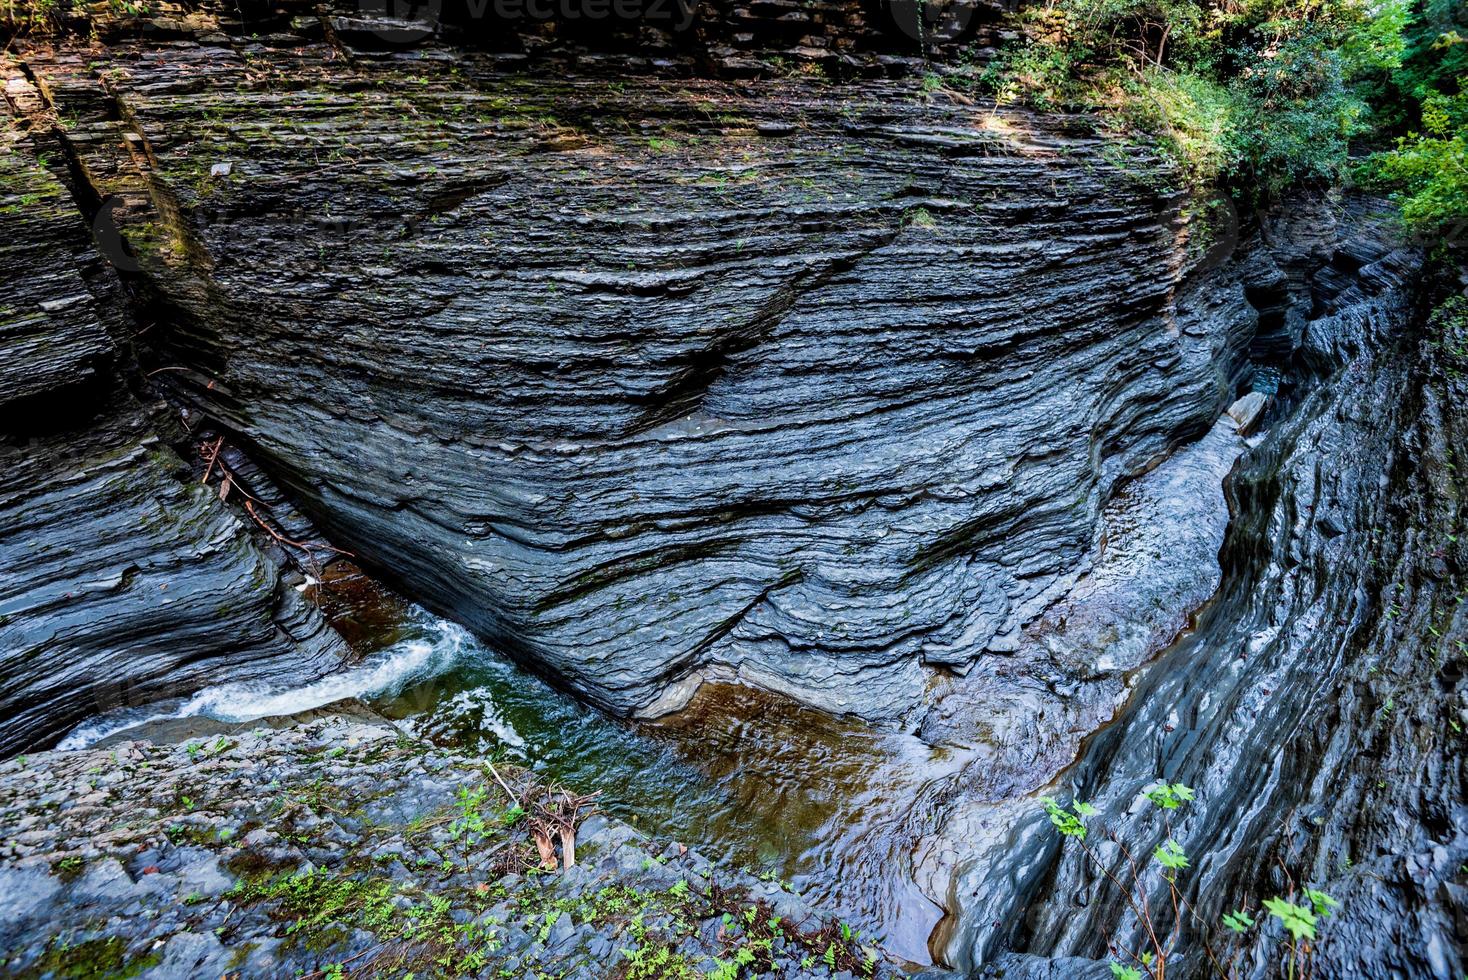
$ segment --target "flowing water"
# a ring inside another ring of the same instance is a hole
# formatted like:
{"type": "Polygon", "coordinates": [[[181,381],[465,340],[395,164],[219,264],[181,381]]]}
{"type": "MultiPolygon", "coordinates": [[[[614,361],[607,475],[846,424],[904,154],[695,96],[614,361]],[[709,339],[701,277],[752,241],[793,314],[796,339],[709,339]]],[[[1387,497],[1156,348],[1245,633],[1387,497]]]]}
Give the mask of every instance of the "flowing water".
{"type": "Polygon", "coordinates": [[[381,645],[354,666],[303,685],[283,688],[261,683],[217,685],[185,699],[114,713],[87,723],[69,734],[60,747],[77,748],[178,718],[234,723],[300,713],[353,696],[432,741],[508,756],[533,767],[545,779],[602,791],[602,808],[653,834],[692,843],[709,855],[785,881],[884,936],[891,950],[916,962],[929,962],[926,939],[943,912],[912,886],[907,855],[894,850],[896,837],[881,831],[927,781],[953,771],[964,761],[963,753],[928,746],[915,737],[847,722],[750,689],[722,686],[707,687],[684,712],[650,723],[624,723],[582,705],[497,654],[461,627],[414,606],[401,606],[381,645]]]}
{"type": "Polygon", "coordinates": [[[918,734],[841,719],[750,688],[707,684],[685,710],[650,723],[615,720],[578,702],[515,665],[461,627],[401,601],[349,566],[327,575],[315,598],[362,656],[353,666],[302,684],[233,683],[212,687],[185,699],[106,715],[71,732],[61,746],[78,747],[149,726],[169,725],[171,738],[197,736],[186,720],[234,723],[291,715],[355,697],[428,740],[489,756],[502,753],[580,791],[601,790],[603,808],[655,835],[686,842],[712,856],[785,881],[884,940],[888,950],[915,963],[932,962],[928,943],[945,912],[930,896],[947,899],[946,868],[951,858],[937,833],[957,784],[1004,787],[1000,799],[1027,794],[1073,760],[1080,738],[1107,720],[1126,693],[1125,675],[1167,642],[1219,583],[1216,556],[1228,518],[1220,484],[1243,445],[1230,424],[1223,420],[1210,433],[1116,495],[1109,507],[1097,562],[1025,647],[964,679],[941,681],[932,696],[949,722],[918,734]],[[1093,655],[1100,658],[1084,672],[1090,679],[1063,697],[1052,689],[1050,662],[1093,655]],[[1002,725],[994,712],[1007,703],[1018,713],[1002,725]]]}

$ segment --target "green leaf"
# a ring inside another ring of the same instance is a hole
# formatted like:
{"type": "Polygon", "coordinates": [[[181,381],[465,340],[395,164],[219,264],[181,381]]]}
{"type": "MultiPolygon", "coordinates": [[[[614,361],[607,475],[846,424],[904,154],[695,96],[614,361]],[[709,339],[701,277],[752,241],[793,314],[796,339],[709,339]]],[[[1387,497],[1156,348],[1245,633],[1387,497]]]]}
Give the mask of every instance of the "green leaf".
{"type": "Polygon", "coordinates": [[[1080,801],[1074,801],[1072,805],[1072,809],[1078,816],[1083,818],[1097,815],[1100,811],[1092,805],[1088,803],[1080,801]]]}
{"type": "Polygon", "coordinates": [[[1064,835],[1084,839],[1087,833],[1086,828],[1077,815],[1062,808],[1056,800],[1047,797],[1040,801],[1053,826],[1064,835]]]}
{"type": "Polygon", "coordinates": [[[1277,897],[1265,900],[1264,906],[1271,916],[1276,917],[1297,942],[1302,938],[1312,940],[1316,939],[1316,926],[1318,921],[1314,913],[1308,908],[1289,902],[1282,898],[1277,897]]]}
{"type": "Polygon", "coordinates": [[[1146,797],[1156,805],[1167,810],[1176,810],[1185,802],[1189,802],[1194,799],[1195,793],[1191,788],[1181,783],[1170,784],[1160,781],[1144,791],[1146,797]]]}
{"type": "Polygon", "coordinates": [[[1329,895],[1317,890],[1306,888],[1303,893],[1311,903],[1314,913],[1322,918],[1327,917],[1331,914],[1331,910],[1339,907],[1340,903],[1329,895]]]}
{"type": "Polygon", "coordinates": [[[1223,914],[1222,920],[1225,927],[1236,933],[1243,933],[1255,924],[1255,920],[1242,910],[1223,914]]]}
{"type": "Polygon", "coordinates": [[[1128,966],[1124,966],[1114,961],[1109,964],[1114,980],[1141,980],[1142,976],[1141,972],[1134,967],[1128,966]]]}
{"type": "Polygon", "coordinates": [[[1173,840],[1169,839],[1155,849],[1154,858],[1166,868],[1174,870],[1180,870],[1188,867],[1188,859],[1183,849],[1173,840]]]}

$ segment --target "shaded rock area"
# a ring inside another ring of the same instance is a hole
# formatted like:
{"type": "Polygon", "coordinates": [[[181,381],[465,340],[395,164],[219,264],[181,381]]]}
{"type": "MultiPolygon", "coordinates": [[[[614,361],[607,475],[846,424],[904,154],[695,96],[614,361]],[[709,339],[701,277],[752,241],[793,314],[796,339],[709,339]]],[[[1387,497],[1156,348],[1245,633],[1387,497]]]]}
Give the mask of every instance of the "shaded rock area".
{"type": "Polygon", "coordinates": [[[247,0],[222,6],[187,2],[138,4],[136,16],[117,4],[72,13],[74,30],[95,30],[106,41],[147,32],[158,38],[247,36],[269,47],[291,47],[303,40],[327,39],[352,59],[388,59],[425,46],[444,44],[477,49],[496,68],[547,75],[571,72],[580,75],[747,78],[810,77],[844,80],[941,74],[960,62],[971,67],[991,59],[999,43],[1018,36],[1002,17],[1019,6],[1015,0],[621,0],[441,0],[420,4],[390,4],[380,0],[342,0],[324,5],[310,0],[247,0]]]}
{"type": "Polygon", "coordinates": [[[33,146],[7,125],[0,139],[0,186],[5,191],[0,216],[4,231],[3,257],[11,273],[0,312],[0,411],[4,411],[8,429],[46,428],[49,414],[59,409],[55,399],[43,401],[44,396],[56,393],[84,398],[88,387],[108,387],[104,378],[115,353],[97,305],[82,279],[79,264],[88,257],[90,245],[82,231],[80,216],[66,188],[37,161],[33,146]]]}
{"type": "Polygon", "coordinates": [[[293,587],[285,568],[245,531],[238,514],[198,483],[166,438],[177,426],[156,399],[140,400],[124,381],[123,354],[113,341],[123,307],[95,255],[74,200],[12,125],[0,137],[0,165],[7,195],[0,204],[0,255],[8,274],[0,323],[0,677],[0,755],[52,742],[74,724],[118,704],[148,702],[228,677],[307,676],[336,667],[347,649],[293,587]]]}
{"type": "Polygon", "coordinates": [[[1176,638],[1218,587],[1223,574],[1216,559],[1230,517],[1221,487],[1244,445],[1232,418],[1225,417],[1202,439],[1124,489],[1105,511],[1098,560],[1067,596],[1025,627],[1022,642],[1014,653],[982,662],[973,672],[938,688],[918,730],[924,740],[934,744],[976,746],[981,754],[959,779],[962,795],[1004,800],[1037,789],[1076,759],[1081,740],[1107,722],[1130,694],[1132,674],[1176,638]]]}
{"type": "Polygon", "coordinates": [[[289,38],[238,34],[205,12],[164,40],[117,37],[105,47],[26,45],[20,57],[62,122],[58,139],[133,251],[134,279],[161,325],[146,336],[145,366],[251,452],[334,538],[414,597],[616,714],[657,714],[679,707],[703,681],[752,682],[828,710],[890,720],[914,712],[934,679],[1015,649],[1023,629],[1082,574],[1102,508],[1118,484],[1210,427],[1244,380],[1258,317],[1245,288],[1261,274],[1238,261],[1184,278],[1190,251],[1180,200],[1139,179],[1156,161],[1093,132],[1085,120],[990,111],[907,84],[606,80],[504,74],[493,54],[431,42],[371,59],[300,30],[289,38]]]}
{"type": "MultiPolygon", "coordinates": [[[[1179,878],[1219,951],[1238,952],[1241,975],[1267,977],[1285,973],[1283,933],[1267,919],[1241,943],[1215,924],[1227,909],[1259,909],[1265,898],[1317,887],[1340,901],[1314,949],[1314,976],[1461,976],[1468,814],[1464,810],[1463,726],[1468,717],[1463,673],[1468,630],[1464,604],[1463,483],[1465,306],[1424,324],[1409,307],[1415,262],[1384,234],[1388,218],[1356,211],[1342,249],[1358,258],[1353,279],[1320,277],[1299,358],[1319,371],[1316,385],[1241,463],[1227,485],[1234,519],[1222,551],[1226,585],[1189,634],[1147,672],[1117,723],[1099,733],[1054,790],[1096,805],[1095,827],[1115,831],[1137,854],[1148,854],[1169,833],[1193,859],[1179,878]],[[1197,799],[1165,821],[1140,795],[1160,778],[1195,787],[1197,799]]],[[[1062,841],[1033,801],[955,806],[943,837],[968,850],[950,887],[959,911],[947,947],[956,967],[990,966],[1007,977],[1051,977],[1064,957],[1126,958],[1114,950],[1144,947],[1142,928],[1119,891],[1062,841]]],[[[1168,975],[1207,975],[1202,926],[1168,965],[1168,975]]],[[[1164,926],[1172,920],[1153,876],[1152,906],[1164,926]]],[[[1124,871],[1118,850],[1102,850],[1112,872],[1124,871]]],[[[1070,974],[1107,976],[1103,961],[1070,974]]]]}
{"type": "Polygon", "coordinates": [[[530,834],[537,792],[523,771],[426,746],[356,712],[295,722],[285,718],[168,746],[133,740],[82,752],[39,754],[0,764],[0,964],[9,976],[69,975],[294,977],[343,965],[352,976],[453,975],[578,978],[701,976],[725,963],[770,977],[896,977],[900,975],[853,927],[819,916],[784,884],[718,868],[681,844],[648,839],[625,824],[593,814],[575,832],[574,865],[546,872],[530,834]]]}

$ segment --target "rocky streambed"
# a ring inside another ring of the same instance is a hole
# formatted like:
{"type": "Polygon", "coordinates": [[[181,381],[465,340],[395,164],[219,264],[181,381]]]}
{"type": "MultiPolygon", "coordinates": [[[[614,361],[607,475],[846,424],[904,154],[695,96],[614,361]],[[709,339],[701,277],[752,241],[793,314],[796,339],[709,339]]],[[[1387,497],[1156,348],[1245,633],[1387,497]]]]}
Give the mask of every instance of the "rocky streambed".
{"type": "MultiPolygon", "coordinates": [[[[296,2],[91,11],[81,33],[17,39],[8,55],[0,246],[13,273],[0,334],[0,746],[16,758],[1,771],[6,968],[26,976],[113,975],[860,976],[892,970],[1098,978],[1148,931],[1104,865],[1064,848],[1037,797],[1088,800],[1095,826],[1142,854],[1171,839],[1193,858],[1180,892],[1202,925],[1167,973],[1203,977],[1222,913],[1311,886],[1338,900],[1312,956],[1315,976],[1459,976],[1468,836],[1461,757],[1464,643],[1459,444],[1467,322],[1460,306],[1427,316],[1420,261],[1379,203],[1340,195],[1300,197],[1265,215],[1198,214],[1156,158],[1083,120],[982,106],[943,87],[944,46],[917,58],[855,2],[722,11],[660,47],[520,25],[492,43],[460,24],[417,25],[296,2]],[[540,872],[528,800],[551,782],[601,798],[571,838],[576,864],[540,872]],[[1160,779],[1194,789],[1185,811],[1162,821],[1141,794],[1160,779]],[[260,721],[345,698],[368,701],[318,718],[260,721]]],[[[1278,926],[1263,923],[1230,945],[1236,976],[1284,972],[1278,926]]]]}
{"type": "Polygon", "coordinates": [[[436,750],[349,706],[344,715],[229,729],[169,746],[126,741],[93,750],[19,757],[0,769],[0,816],[8,830],[3,855],[3,967],[9,976],[307,976],[439,974],[558,978],[734,976],[739,969],[769,976],[890,977],[898,975],[875,947],[848,924],[815,913],[783,881],[719,868],[682,844],[645,837],[626,825],[595,814],[595,802],[559,805],[568,797],[501,763],[436,750]],[[534,840],[543,824],[554,832],[549,872],[534,840]]]}

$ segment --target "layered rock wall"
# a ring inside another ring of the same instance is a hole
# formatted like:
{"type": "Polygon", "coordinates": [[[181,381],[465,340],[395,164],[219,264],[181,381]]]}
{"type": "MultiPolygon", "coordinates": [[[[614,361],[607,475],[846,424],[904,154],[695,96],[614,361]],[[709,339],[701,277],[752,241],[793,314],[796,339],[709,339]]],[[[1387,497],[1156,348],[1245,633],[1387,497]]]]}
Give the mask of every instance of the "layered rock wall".
{"type": "Polygon", "coordinates": [[[348,57],[328,40],[265,43],[215,27],[174,43],[116,41],[103,53],[34,46],[25,62],[63,121],[62,137],[100,200],[109,200],[163,326],[147,340],[176,395],[237,434],[340,541],[418,597],[616,713],[655,713],[680,704],[701,679],[738,677],[836,711],[891,718],[912,708],[936,673],[965,670],[980,653],[1012,650],[1020,627],[1063,593],[1083,566],[1111,488],[1212,424],[1243,375],[1256,321],[1237,263],[1190,277],[1180,199],[1157,191],[1155,161],[1090,132],[1084,120],[992,111],[903,83],[877,83],[597,81],[504,74],[495,56],[428,44],[388,58],[348,57]]]}
{"type": "MultiPolygon", "coordinates": [[[[1240,976],[1268,977],[1285,973],[1287,948],[1260,908],[1264,899],[1319,888],[1341,904],[1320,926],[1312,970],[1317,977],[1455,976],[1462,972],[1463,860],[1468,853],[1461,743],[1465,709],[1462,505],[1463,308],[1425,323],[1412,309],[1415,259],[1393,245],[1390,217],[1355,206],[1313,289],[1314,314],[1302,325],[1299,360],[1318,369],[1315,387],[1240,465],[1228,484],[1234,520],[1224,546],[1225,585],[1194,631],[1144,674],[1126,712],[1093,740],[1057,789],[1097,806],[1093,837],[1110,871],[1125,875],[1124,858],[1102,835],[1111,831],[1141,856],[1170,835],[1192,858],[1179,880],[1196,910],[1167,974],[1207,976],[1206,943],[1226,959],[1238,950],[1240,976]],[[1140,798],[1159,778],[1195,787],[1195,802],[1166,816],[1140,798]],[[1225,910],[1253,909],[1262,925],[1242,943],[1214,925],[1225,910]]],[[[1144,946],[1143,929],[1118,889],[1055,832],[1033,801],[955,806],[945,835],[968,850],[950,887],[964,909],[949,940],[948,958],[957,966],[995,965],[1011,977],[1108,976],[1104,960],[1144,946]]],[[[1161,929],[1171,925],[1162,882],[1150,871],[1145,878],[1161,929]]]]}
{"type": "MultiPolygon", "coordinates": [[[[112,338],[121,328],[121,298],[100,267],[75,202],[12,117],[0,150],[0,172],[8,195],[0,206],[0,254],[8,275],[0,333],[0,678],[0,755],[51,743],[75,723],[119,704],[146,702],[195,689],[215,679],[319,673],[337,664],[347,650],[284,577],[284,569],[247,532],[238,514],[199,484],[165,438],[175,428],[160,405],[141,401],[124,381],[124,355],[112,338]]],[[[17,105],[35,97],[23,79],[15,78],[7,92],[17,105]]]]}

